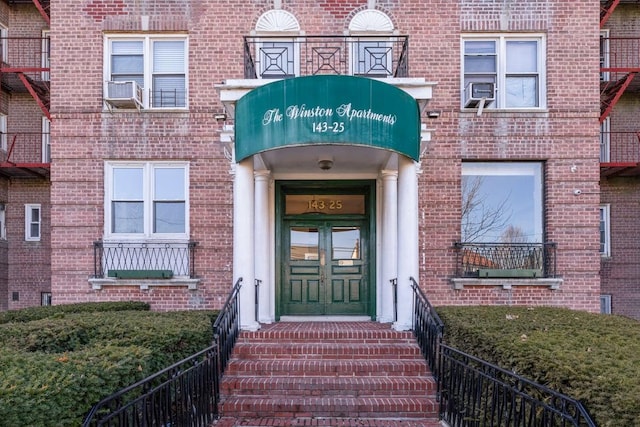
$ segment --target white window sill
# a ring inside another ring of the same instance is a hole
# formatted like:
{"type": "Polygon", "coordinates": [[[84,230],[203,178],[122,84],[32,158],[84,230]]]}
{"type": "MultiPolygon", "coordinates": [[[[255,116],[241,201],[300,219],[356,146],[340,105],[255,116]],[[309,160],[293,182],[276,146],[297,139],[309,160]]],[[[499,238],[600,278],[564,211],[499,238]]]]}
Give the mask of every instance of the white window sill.
{"type": "MultiPolygon", "coordinates": [[[[482,114],[503,113],[549,113],[549,110],[546,108],[489,108],[485,107],[482,111],[482,114]]],[[[479,108],[464,108],[464,106],[461,110],[462,113],[472,113],[477,114],[479,108]]]]}
{"type": "Polygon", "coordinates": [[[511,289],[514,287],[533,286],[547,287],[552,290],[558,290],[563,282],[563,279],[559,278],[540,278],[536,279],[530,278],[501,278],[497,279],[461,278],[452,278],[451,282],[454,290],[462,290],[466,287],[476,286],[489,287],[501,287],[506,290],[511,289]]]}
{"type": "Polygon", "coordinates": [[[100,290],[106,286],[113,286],[117,287],[126,286],[136,286],[140,288],[140,290],[149,290],[150,288],[171,287],[187,287],[188,290],[196,290],[199,283],[200,283],[200,279],[181,278],[163,279],[126,279],[104,278],[90,278],[89,281],[93,290],[100,290]]]}

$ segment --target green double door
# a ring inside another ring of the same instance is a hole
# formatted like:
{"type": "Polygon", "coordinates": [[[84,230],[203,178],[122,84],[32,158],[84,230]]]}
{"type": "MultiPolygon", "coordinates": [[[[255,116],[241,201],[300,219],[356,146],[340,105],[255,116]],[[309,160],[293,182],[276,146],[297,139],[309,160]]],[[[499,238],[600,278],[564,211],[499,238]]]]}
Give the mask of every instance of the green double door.
{"type": "Polygon", "coordinates": [[[310,220],[284,220],[282,230],[281,263],[281,315],[367,315],[370,296],[369,279],[369,248],[368,222],[364,220],[340,220],[327,217],[310,220]]]}

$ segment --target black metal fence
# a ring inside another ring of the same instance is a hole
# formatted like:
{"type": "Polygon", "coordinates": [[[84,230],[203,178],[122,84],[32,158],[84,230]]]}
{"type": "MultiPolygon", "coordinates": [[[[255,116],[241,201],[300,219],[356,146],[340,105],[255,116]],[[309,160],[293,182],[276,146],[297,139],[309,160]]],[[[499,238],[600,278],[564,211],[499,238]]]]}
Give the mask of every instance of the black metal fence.
{"type": "Polygon", "coordinates": [[[134,272],[140,273],[138,277],[143,279],[144,273],[169,271],[172,276],[196,278],[195,263],[195,250],[197,243],[192,241],[183,243],[167,242],[106,242],[99,240],[94,243],[94,277],[101,278],[108,276],[117,277],[117,272],[129,272],[130,277],[135,277],[134,272]]]}
{"type": "Polygon", "coordinates": [[[218,349],[216,343],[206,349],[115,393],[96,404],[85,419],[82,427],[100,427],[105,426],[114,427],[137,426],[208,427],[217,415],[218,395],[214,390],[219,387],[218,349]]]}
{"type": "Polygon", "coordinates": [[[518,375],[443,344],[444,325],[433,307],[429,302],[415,280],[411,278],[414,295],[414,312],[413,319],[414,333],[424,356],[438,385],[438,393],[440,418],[452,427],[597,427],[582,404],[578,401],[518,375]]]}
{"type": "Polygon", "coordinates": [[[262,36],[244,36],[244,60],[245,78],[251,79],[260,78],[284,78],[322,74],[349,75],[372,77],[405,77],[409,76],[408,63],[408,36],[353,36],[320,35],[289,38],[262,36]]]}
{"type": "Polygon", "coordinates": [[[241,286],[242,277],[235,284],[228,298],[213,324],[213,345],[157,373],[119,391],[104,399],[94,406],[85,419],[82,427],[126,427],[130,426],[205,427],[211,425],[218,413],[221,379],[240,331],[239,306],[239,290],[241,286]]]}
{"type": "Polygon", "coordinates": [[[543,243],[479,243],[455,242],[454,247],[457,251],[457,266],[456,273],[457,277],[499,278],[504,277],[539,278],[551,278],[556,277],[556,243],[549,242],[543,243]]]}
{"type": "Polygon", "coordinates": [[[437,378],[439,371],[437,364],[439,360],[438,355],[444,332],[444,324],[433,307],[429,302],[413,277],[410,278],[414,292],[413,325],[414,334],[433,375],[437,378]]]}
{"type": "Polygon", "coordinates": [[[580,402],[520,376],[443,344],[440,347],[440,373],[439,378],[440,416],[452,427],[540,426],[545,427],[566,426],[585,427],[596,427],[596,425],[580,402]]]}

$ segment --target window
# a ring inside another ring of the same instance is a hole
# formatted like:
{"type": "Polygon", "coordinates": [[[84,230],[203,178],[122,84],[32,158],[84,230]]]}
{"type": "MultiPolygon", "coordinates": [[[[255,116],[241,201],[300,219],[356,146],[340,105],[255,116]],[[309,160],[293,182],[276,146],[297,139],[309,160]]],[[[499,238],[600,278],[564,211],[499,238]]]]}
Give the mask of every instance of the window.
{"type": "Polygon", "coordinates": [[[51,161],[50,133],[50,127],[51,121],[46,117],[42,117],[42,163],[50,163],[51,161]]]}
{"type": "Polygon", "coordinates": [[[600,305],[601,309],[600,310],[601,314],[610,314],[612,313],[611,308],[611,295],[601,295],[600,298],[600,305]]]}
{"type": "Polygon", "coordinates": [[[351,63],[350,70],[353,75],[357,75],[373,77],[387,77],[393,75],[393,65],[394,55],[398,56],[401,49],[397,42],[392,42],[390,38],[394,30],[394,25],[388,15],[376,9],[366,9],[354,15],[349,24],[349,32],[351,36],[351,63]]]}
{"type": "Polygon", "coordinates": [[[52,305],[52,296],[51,292],[41,292],[41,305],[44,306],[48,306],[52,305]]]}
{"type": "Polygon", "coordinates": [[[5,224],[6,219],[4,218],[6,218],[5,214],[6,206],[4,203],[0,203],[0,240],[6,240],[6,222],[5,224]]]}
{"type": "MultiPolygon", "coordinates": [[[[601,69],[610,67],[610,47],[609,30],[605,29],[600,31],[600,67],[601,69]]],[[[601,71],[600,76],[600,81],[610,81],[610,73],[607,71],[601,71]]]]}
{"type": "Polygon", "coordinates": [[[41,204],[26,204],[25,207],[25,241],[40,241],[41,235],[41,224],[42,220],[41,215],[41,204]]]}
{"type": "Polygon", "coordinates": [[[602,256],[606,257],[610,256],[610,205],[606,204],[605,205],[601,205],[599,209],[600,213],[599,232],[600,230],[600,247],[599,251],[602,256]]]}
{"type": "Polygon", "coordinates": [[[0,57],[3,63],[8,63],[8,28],[4,25],[0,23],[0,57]]]}
{"type": "MultiPolygon", "coordinates": [[[[42,33],[42,43],[41,50],[42,48],[41,59],[41,68],[50,68],[50,34],[49,30],[44,30],[42,33]]],[[[49,71],[44,71],[40,74],[43,81],[50,81],[50,75],[49,71]]]]}
{"type": "Polygon", "coordinates": [[[3,151],[7,151],[8,146],[7,145],[7,116],[4,114],[0,114],[0,147],[3,151]]]}
{"type": "Polygon", "coordinates": [[[488,243],[543,243],[542,163],[502,163],[494,162],[492,163],[462,163],[462,219],[461,230],[463,242],[488,243]]]}
{"type": "Polygon", "coordinates": [[[256,23],[255,33],[261,35],[268,34],[268,37],[258,38],[255,57],[257,77],[266,79],[294,77],[299,74],[299,64],[300,60],[299,43],[295,41],[295,36],[300,35],[300,26],[294,15],[281,9],[272,9],[260,16],[256,23]]]}
{"type": "Polygon", "coordinates": [[[545,89],[545,51],[544,40],[542,36],[525,35],[498,35],[500,36],[466,37],[462,40],[463,63],[462,90],[463,97],[462,102],[463,106],[469,105],[470,97],[474,97],[477,88],[482,88],[482,96],[488,100],[494,98],[496,102],[488,102],[484,105],[488,108],[544,108],[546,104],[545,89]]]}
{"type": "Polygon", "coordinates": [[[186,163],[164,162],[154,162],[152,163],[108,163],[106,170],[107,196],[105,224],[107,235],[151,237],[188,238],[188,167],[186,163]]]}
{"type": "Polygon", "coordinates": [[[600,162],[605,163],[610,162],[610,144],[611,140],[610,123],[610,119],[608,116],[600,125],[600,162]]]}
{"type": "MultiPolygon", "coordinates": [[[[139,87],[143,88],[143,98],[140,102],[144,108],[187,108],[187,39],[183,37],[160,36],[132,37],[111,37],[106,39],[106,80],[113,82],[128,82],[135,81],[139,87]]],[[[109,93],[109,86],[107,84],[105,97],[108,99],[114,95],[109,93]]],[[[131,93],[131,98],[136,95],[131,93]]]]}

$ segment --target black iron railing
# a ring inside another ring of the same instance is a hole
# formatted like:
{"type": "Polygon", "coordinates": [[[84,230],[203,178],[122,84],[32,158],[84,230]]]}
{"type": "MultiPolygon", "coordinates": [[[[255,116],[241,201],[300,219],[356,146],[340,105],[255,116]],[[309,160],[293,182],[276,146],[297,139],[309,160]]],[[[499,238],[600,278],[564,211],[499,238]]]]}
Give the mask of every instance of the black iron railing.
{"type": "Polygon", "coordinates": [[[83,427],[114,426],[173,426],[206,427],[212,424],[217,413],[219,395],[213,391],[219,387],[219,361],[218,348],[215,344],[157,373],[119,391],[104,399],[93,407],[83,423],[83,427]]]}
{"type": "Polygon", "coordinates": [[[319,35],[315,36],[304,36],[286,39],[274,36],[244,36],[244,62],[245,78],[251,79],[260,78],[284,78],[322,74],[351,75],[370,77],[408,77],[408,36],[360,36],[319,35]]]}
{"type": "Polygon", "coordinates": [[[452,427],[536,426],[545,427],[558,426],[597,427],[582,404],[578,401],[499,367],[445,345],[440,345],[439,379],[440,417],[452,427]]]}
{"type": "Polygon", "coordinates": [[[222,375],[231,356],[232,351],[240,332],[239,299],[239,292],[242,285],[242,278],[239,278],[236,282],[222,309],[218,315],[213,325],[213,333],[214,339],[218,344],[220,359],[220,375],[222,375]]]}
{"type": "Polygon", "coordinates": [[[423,354],[437,383],[437,395],[440,406],[440,418],[452,427],[493,427],[497,426],[576,427],[597,427],[588,412],[580,402],[520,376],[443,344],[444,325],[434,308],[423,293],[415,279],[411,278],[414,295],[413,321],[414,333],[423,354]]]}
{"type": "Polygon", "coordinates": [[[94,406],[85,419],[83,427],[157,426],[186,427],[203,427],[210,426],[219,413],[220,387],[221,379],[240,331],[239,306],[239,291],[243,278],[239,278],[213,324],[213,345],[157,373],[119,391],[104,399],[94,406]]]}
{"type": "Polygon", "coordinates": [[[182,243],[170,242],[107,242],[100,240],[94,242],[94,278],[101,278],[109,276],[116,278],[118,273],[130,272],[130,277],[135,277],[134,272],[140,272],[139,277],[144,277],[145,273],[160,272],[170,272],[170,276],[196,278],[195,263],[195,250],[197,243],[192,241],[182,243]]]}
{"type": "Polygon", "coordinates": [[[413,331],[419,345],[433,375],[437,378],[439,371],[437,364],[439,360],[438,354],[444,331],[444,325],[437,313],[424,294],[413,277],[409,279],[411,280],[414,293],[413,310],[413,331]]]}
{"type": "Polygon", "coordinates": [[[457,264],[456,277],[498,278],[502,277],[539,278],[551,278],[556,277],[556,244],[551,242],[543,243],[478,243],[456,242],[453,247],[457,250],[457,264]]]}

